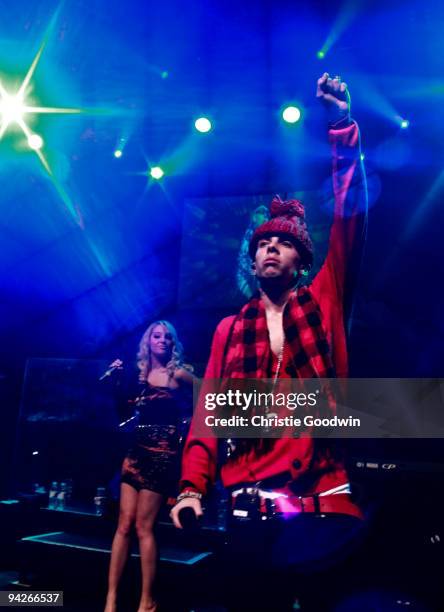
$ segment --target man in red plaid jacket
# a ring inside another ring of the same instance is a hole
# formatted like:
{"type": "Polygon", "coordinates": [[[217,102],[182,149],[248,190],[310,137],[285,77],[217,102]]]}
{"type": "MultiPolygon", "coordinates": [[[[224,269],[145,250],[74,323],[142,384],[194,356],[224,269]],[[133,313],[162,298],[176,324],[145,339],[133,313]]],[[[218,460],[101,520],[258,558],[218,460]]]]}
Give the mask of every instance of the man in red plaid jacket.
{"type": "MultiPolygon", "coordinates": [[[[299,280],[310,269],[313,259],[313,248],[304,218],[304,206],[296,200],[283,202],[276,196],[271,205],[271,219],[257,228],[250,243],[253,271],[261,285],[260,293],[244,306],[238,315],[227,317],[220,322],[215,332],[205,378],[274,378],[279,367],[278,377],[347,377],[348,369],[346,327],[351,308],[352,295],[361,256],[366,224],[366,185],[361,162],[358,125],[350,118],[349,97],[346,84],[337,77],[331,80],[326,72],[317,82],[317,96],[327,107],[329,122],[329,138],[332,149],[333,181],[335,207],[327,257],[310,286],[294,289],[299,280]]],[[[341,462],[327,456],[315,458],[313,439],[276,439],[267,453],[261,453],[254,445],[225,464],[221,471],[222,483],[229,488],[239,483],[263,481],[280,473],[289,473],[293,482],[303,478],[309,485],[302,493],[309,495],[347,489],[348,477],[341,462]],[[312,477],[307,479],[307,470],[312,477]]],[[[183,496],[172,512],[173,521],[179,527],[178,512],[185,507],[192,507],[198,516],[202,513],[199,495],[204,495],[216,476],[217,462],[217,439],[195,439],[192,427],[184,450],[181,486],[183,496]]]]}
{"type": "MultiPolygon", "coordinates": [[[[332,155],[335,208],[327,256],[320,270],[309,287],[301,286],[300,280],[308,273],[313,261],[313,247],[305,221],[304,206],[297,200],[282,201],[278,196],[271,202],[271,218],[256,229],[249,246],[253,272],[259,281],[260,291],[236,315],[225,318],[219,324],[214,334],[209,362],[205,374],[205,378],[311,378],[346,377],[348,372],[346,337],[347,321],[351,311],[352,294],[361,257],[366,225],[366,186],[361,162],[358,125],[350,118],[350,100],[346,84],[338,77],[331,79],[326,72],[317,82],[317,96],[327,108],[332,155]]],[[[277,479],[291,481],[298,495],[307,499],[306,507],[323,512],[360,517],[361,512],[351,499],[347,474],[341,459],[334,452],[318,452],[315,440],[308,438],[283,438],[272,440],[244,440],[221,468],[221,478],[224,486],[233,489],[261,482],[261,486],[277,479]],[[316,507],[307,501],[314,497],[318,500],[316,507]]],[[[216,477],[218,453],[217,438],[200,438],[191,428],[184,451],[180,494],[171,514],[174,524],[180,528],[179,512],[187,506],[198,516],[202,515],[201,498],[216,477]]]]}

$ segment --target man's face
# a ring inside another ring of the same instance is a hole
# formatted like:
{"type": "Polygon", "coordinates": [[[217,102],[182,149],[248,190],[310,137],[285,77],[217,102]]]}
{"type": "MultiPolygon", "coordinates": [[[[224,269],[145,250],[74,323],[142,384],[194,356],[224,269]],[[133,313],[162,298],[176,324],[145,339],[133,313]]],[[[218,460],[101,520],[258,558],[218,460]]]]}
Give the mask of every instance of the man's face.
{"type": "Polygon", "coordinates": [[[275,278],[284,281],[290,282],[295,279],[295,274],[299,269],[301,265],[301,258],[296,247],[293,242],[284,236],[273,236],[260,239],[257,248],[253,268],[258,279],[270,279],[275,278]]]}

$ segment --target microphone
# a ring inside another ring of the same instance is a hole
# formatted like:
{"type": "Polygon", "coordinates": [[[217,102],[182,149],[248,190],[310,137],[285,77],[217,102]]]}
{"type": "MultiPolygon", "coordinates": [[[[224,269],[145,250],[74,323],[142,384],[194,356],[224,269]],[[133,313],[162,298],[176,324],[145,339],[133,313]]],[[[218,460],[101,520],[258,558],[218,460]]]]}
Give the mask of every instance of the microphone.
{"type": "Polygon", "coordinates": [[[109,367],[102,375],[102,376],[97,380],[102,381],[108,377],[110,377],[115,370],[123,368],[122,367],[122,362],[119,360],[114,361],[109,367]]]}
{"type": "Polygon", "coordinates": [[[185,507],[180,511],[178,515],[179,521],[183,529],[187,531],[195,530],[199,525],[199,521],[193,509],[189,507],[185,507]]]}

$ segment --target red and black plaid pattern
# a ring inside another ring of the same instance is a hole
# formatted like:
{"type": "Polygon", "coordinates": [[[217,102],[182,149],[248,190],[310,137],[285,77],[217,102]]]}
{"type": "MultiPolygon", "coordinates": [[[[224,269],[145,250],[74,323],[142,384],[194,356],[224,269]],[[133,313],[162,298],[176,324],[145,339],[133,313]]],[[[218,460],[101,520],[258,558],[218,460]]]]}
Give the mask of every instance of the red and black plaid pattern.
{"type": "MultiPolygon", "coordinates": [[[[308,288],[302,287],[291,297],[284,310],[283,322],[286,344],[291,355],[286,372],[293,378],[327,378],[335,376],[330,347],[322,326],[320,309],[308,288]]],[[[234,320],[227,338],[221,370],[221,378],[265,378],[269,377],[270,346],[264,305],[257,294],[244,306],[234,320]]]]}

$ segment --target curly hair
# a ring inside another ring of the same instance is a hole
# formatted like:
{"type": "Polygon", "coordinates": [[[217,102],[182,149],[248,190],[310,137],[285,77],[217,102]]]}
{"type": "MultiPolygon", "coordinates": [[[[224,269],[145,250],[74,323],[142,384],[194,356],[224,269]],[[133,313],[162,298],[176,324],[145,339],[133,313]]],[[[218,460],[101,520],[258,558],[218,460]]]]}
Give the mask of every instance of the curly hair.
{"type": "Polygon", "coordinates": [[[145,381],[152,367],[152,363],[150,345],[150,339],[155,327],[162,326],[166,329],[171,336],[173,343],[171,358],[166,366],[169,377],[173,376],[176,369],[185,367],[187,369],[191,369],[183,363],[183,347],[178,338],[177,332],[172,324],[165,320],[157,320],[150,324],[144,333],[139,344],[139,350],[137,356],[137,365],[140,371],[138,380],[145,381]]]}

